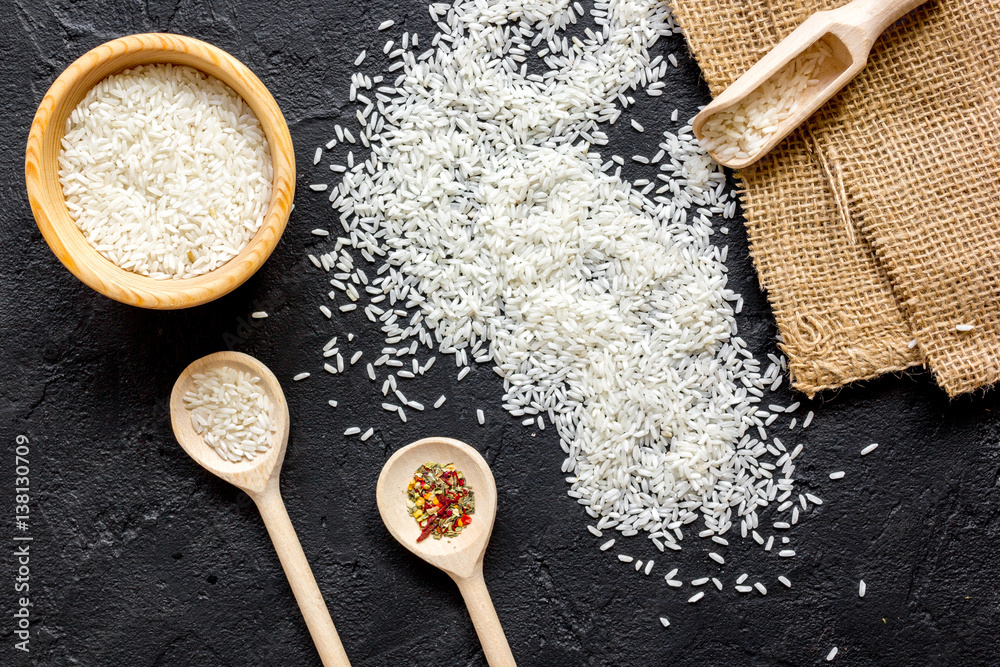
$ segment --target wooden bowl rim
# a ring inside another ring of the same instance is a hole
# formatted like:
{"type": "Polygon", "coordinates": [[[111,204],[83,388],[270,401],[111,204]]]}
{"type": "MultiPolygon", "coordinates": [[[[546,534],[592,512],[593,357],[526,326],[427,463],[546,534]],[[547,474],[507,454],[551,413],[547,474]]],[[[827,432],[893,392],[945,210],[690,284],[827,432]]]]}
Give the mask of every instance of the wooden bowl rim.
{"type": "Polygon", "coordinates": [[[119,37],[84,53],[56,78],[39,105],[29,132],[25,161],[26,186],[35,221],[52,252],[77,278],[98,292],[123,303],[151,309],[179,309],[203,304],[231,292],[255,273],[274,250],[287,224],[295,191],[295,157],[288,126],[273,96],[253,72],[230,54],[203,41],[186,36],[164,33],[146,33],[119,37]],[[226,83],[240,95],[254,111],[267,138],[272,162],[272,196],[260,228],[238,255],[215,270],[193,278],[157,280],[122,268],[96,251],[70,217],[58,180],[58,160],[45,157],[45,149],[61,142],[67,117],[92,86],[110,75],[138,65],[153,63],[168,63],[191,66],[226,83]],[[85,83],[99,69],[108,70],[91,83],[85,83]]]}

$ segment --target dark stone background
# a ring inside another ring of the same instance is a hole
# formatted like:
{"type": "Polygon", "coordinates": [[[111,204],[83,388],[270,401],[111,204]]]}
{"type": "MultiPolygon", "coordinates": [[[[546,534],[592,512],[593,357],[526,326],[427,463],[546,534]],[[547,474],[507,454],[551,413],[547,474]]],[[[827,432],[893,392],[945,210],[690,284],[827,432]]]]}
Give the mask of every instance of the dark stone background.
{"type": "MultiPolygon", "coordinates": [[[[420,562],[393,541],[380,524],[372,491],[381,465],[393,450],[424,435],[461,437],[485,452],[498,480],[500,505],[485,575],[520,665],[804,665],[820,663],[834,644],[841,648],[835,665],[986,665],[1000,662],[997,634],[1000,441],[996,392],[949,402],[926,372],[884,379],[832,393],[802,407],[816,409],[815,425],[784,440],[807,445],[798,469],[803,487],[826,500],[790,533],[798,557],[787,561],[736,538],[720,568],[705,558],[714,547],[689,533],[684,551],[660,556],[649,578],[597,549],[580,508],[566,496],[556,432],[527,430],[500,408],[501,381],[489,368],[478,368],[459,385],[446,357],[407,391],[427,403],[447,392],[445,408],[417,415],[405,424],[380,409],[379,386],[368,381],[362,368],[335,378],[322,372],[318,349],[334,333],[370,331],[360,311],[328,321],[316,311],[328,288],[305,257],[317,240],[308,230],[335,224],[323,196],[309,193],[307,183],[328,179],[327,162],[311,167],[314,146],[329,140],[334,122],[354,116],[345,98],[354,56],[367,47],[370,73],[385,41],[415,28],[429,47],[432,30],[424,2],[206,2],[96,2],[92,0],[3,0],[0,4],[0,202],[0,434],[4,442],[0,473],[0,657],[2,665],[316,665],[319,661],[259,517],[244,494],[207,474],[187,458],[171,436],[166,399],[179,370],[199,356],[229,347],[256,355],[283,380],[294,424],[282,481],[286,503],[346,648],[355,665],[483,665],[483,657],[457,591],[447,577],[420,562]],[[287,117],[299,156],[299,196],[286,233],[272,258],[250,282],[216,303],[181,312],[149,312],[112,302],[78,283],[54,258],[33,223],[23,185],[23,149],[34,108],[59,72],[85,51],[121,34],[168,30],[206,39],[243,60],[269,86],[287,117]],[[31,438],[33,635],[28,656],[12,649],[14,437],[31,438]],[[690,587],[669,589],[662,575],[675,565],[683,579],[719,574],[727,588],[689,606],[690,587]],[[767,583],[769,595],[737,595],[732,582],[743,570],[767,583]],[[378,427],[368,443],[339,435],[350,425],[378,427]],[[878,452],[861,460],[860,447],[878,441],[878,452]],[[390,16],[398,25],[382,34],[374,28],[390,16]],[[866,599],[856,596],[859,577],[870,585],[866,599]],[[774,581],[783,572],[794,581],[790,591],[774,581]],[[289,382],[302,369],[314,372],[306,382],[289,382]],[[248,317],[261,307],[272,315],[261,322],[248,317]],[[479,405],[488,414],[485,428],[475,422],[479,405]],[[833,483],[827,473],[842,468],[847,478],[833,483]]],[[[708,97],[695,65],[684,56],[661,98],[638,95],[642,136],[620,123],[611,131],[615,153],[650,155],[674,105],[688,118],[708,97]]],[[[729,264],[733,283],[747,298],[740,331],[760,355],[773,350],[774,321],[754,277],[741,224],[734,220],[729,264]]],[[[656,553],[647,539],[624,541],[622,550],[644,558],[656,553]]],[[[656,49],[686,53],[679,36],[656,49]]],[[[361,336],[368,359],[382,338],[361,336]]],[[[778,402],[794,400],[783,388],[778,402]]]]}

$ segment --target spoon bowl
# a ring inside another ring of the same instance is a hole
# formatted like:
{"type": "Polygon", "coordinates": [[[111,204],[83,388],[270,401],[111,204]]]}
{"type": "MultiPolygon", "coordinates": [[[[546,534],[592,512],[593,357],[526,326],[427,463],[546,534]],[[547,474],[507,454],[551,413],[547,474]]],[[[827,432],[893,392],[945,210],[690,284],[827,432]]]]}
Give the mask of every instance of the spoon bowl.
{"type": "Polygon", "coordinates": [[[170,408],[172,427],[178,442],[191,458],[208,471],[252,495],[262,493],[270,478],[279,474],[286,451],[290,427],[289,411],[280,383],[270,370],[258,360],[248,355],[236,352],[219,352],[196,360],[181,373],[172,390],[170,401],[170,408]],[[184,403],[184,396],[194,389],[194,376],[227,366],[260,378],[259,386],[266,394],[272,407],[271,419],[275,427],[274,439],[270,448],[253,459],[234,462],[224,459],[196,432],[184,403]]]}
{"type": "Polygon", "coordinates": [[[460,441],[448,438],[426,438],[397,451],[384,466],[377,485],[377,503],[384,523],[394,538],[419,557],[453,576],[467,577],[471,575],[477,562],[481,562],[490,537],[496,513],[497,497],[495,481],[487,463],[475,449],[460,441]],[[452,463],[465,475],[468,487],[474,491],[475,513],[471,515],[472,521],[457,537],[416,541],[422,530],[408,513],[406,505],[406,488],[418,467],[427,462],[452,463]]]}
{"type": "Polygon", "coordinates": [[[257,505],[324,667],[350,667],[350,663],[280,495],[279,477],[287,446],[290,427],[288,406],[278,380],[264,364],[249,355],[236,352],[219,352],[199,359],[185,368],[174,385],[170,400],[171,422],[174,433],[182,448],[200,465],[213,474],[245,491],[257,505]],[[276,428],[270,448],[249,461],[234,462],[223,459],[195,430],[183,400],[185,395],[194,388],[194,375],[222,368],[229,367],[260,378],[259,385],[268,397],[271,405],[271,421],[276,428]]]}
{"type": "Polygon", "coordinates": [[[458,440],[442,437],[433,437],[417,441],[399,450],[386,462],[378,479],[376,497],[380,514],[385,525],[394,538],[415,555],[447,573],[456,582],[465,601],[490,667],[508,667],[516,665],[483,578],[483,558],[493,527],[497,506],[497,492],[494,478],[487,462],[474,448],[458,440]],[[467,486],[474,492],[475,508],[471,521],[456,537],[416,541],[421,532],[416,520],[407,513],[407,486],[420,465],[431,462],[443,464],[452,463],[466,477],[467,486]]]}

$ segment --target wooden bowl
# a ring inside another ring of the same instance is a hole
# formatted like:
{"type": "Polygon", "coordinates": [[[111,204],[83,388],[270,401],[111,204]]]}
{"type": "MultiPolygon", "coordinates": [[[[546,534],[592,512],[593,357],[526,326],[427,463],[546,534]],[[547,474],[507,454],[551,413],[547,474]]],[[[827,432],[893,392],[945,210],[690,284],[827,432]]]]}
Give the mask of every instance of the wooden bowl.
{"type": "Polygon", "coordinates": [[[289,129],[277,104],[263,83],[244,65],[225,52],[202,41],[178,35],[153,33],[127,36],[106,43],[82,55],[56,79],[41,102],[33,120],[26,149],[25,176],[30,204],[37,224],[53,253],[75,276],[100,293],[120,302],[151,309],[176,309],[197,306],[227,294],[251,277],[272,253],[286,225],[293,201],[295,182],[295,160],[289,129]],[[269,144],[273,171],[272,197],[260,229],[236,257],[217,269],[193,278],[158,280],[121,268],[93,248],[68,213],[58,175],[58,158],[69,115],[94,85],[108,76],[141,64],[164,63],[191,66],[224,82],[245,100],[259,121],[269,144]]]}

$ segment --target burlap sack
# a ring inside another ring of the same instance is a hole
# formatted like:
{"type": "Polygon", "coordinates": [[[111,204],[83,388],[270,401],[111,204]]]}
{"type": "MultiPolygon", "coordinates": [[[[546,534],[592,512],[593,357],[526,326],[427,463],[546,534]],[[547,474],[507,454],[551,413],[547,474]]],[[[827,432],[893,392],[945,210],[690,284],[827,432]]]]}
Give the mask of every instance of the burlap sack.
{"type": "MultiPolygon", "coordinates": [[[[1000,0],[934,0],[893,25],[876,43],[866,69],[815,116],[760,163],[740,172],[751,251],[783,337],[794,385],[806,394],[924,363],[931,368],[939,384],[952,396],[988,385],[1000,378],[1000,0]],[[971,333],[957,331],[958,324],[976,325],[971,333]]],[[[720,92],[813,12],[845,4],[844,0],[670,0],[713,94],[720,92]]]]}

